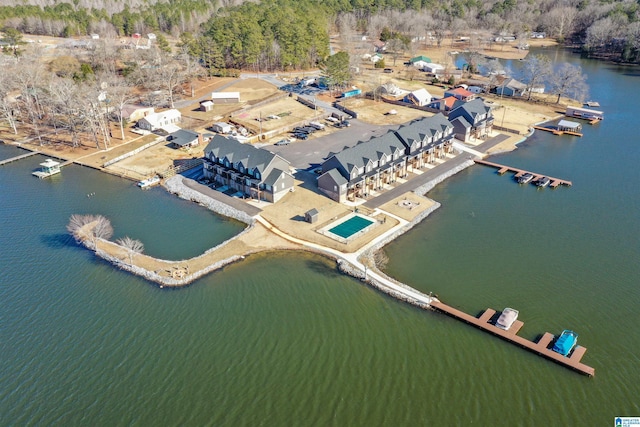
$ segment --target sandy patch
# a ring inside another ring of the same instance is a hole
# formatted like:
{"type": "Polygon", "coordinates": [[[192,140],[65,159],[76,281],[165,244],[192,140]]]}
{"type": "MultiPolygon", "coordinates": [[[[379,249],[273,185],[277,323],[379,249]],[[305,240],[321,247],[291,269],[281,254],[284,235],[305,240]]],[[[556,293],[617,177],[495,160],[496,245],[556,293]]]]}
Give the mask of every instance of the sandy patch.
{"type": "Polygon", "coordinates": [[[407,107],[390,104],[382,101],[377,102],[369,99],[359,98],[361,99],[349,99],[342,103],[342,104],[358,113],[358,119],[365,122],[378,125],[398,125],[406,123],[415,119],[427,116],[431,116],[434,114],[427,112],[407,107]],[[391,110],[395,110],[395,115],[388,114],[391,110]]]}
{"type": "Polygon", "coordinates": [[[222,92],[240,92],[240,96],[241,102],[247,102],[264,99],[276,93],[280,92],[278,88],[263,80],[259,79],[250,78],[246,79],[238,80],[232,85],[222,90],[222,92]]]}
{"type": "Polygon", "coordinates": [[[278,129],[284,128],[283,132],[287,131],[303,122],[312,121],[325,112],[322,109],[314,110],[290,97],[285,97],[263,106],[244,112],[240,112],[233,117],[234,121],[239,123],[256,133],[261,132],[267,132],[278,129]],[[280,119],[269,119],[271,115],[280,117],[280,119]],[[262,122],[258,121],[262,117],[262,122]]]}

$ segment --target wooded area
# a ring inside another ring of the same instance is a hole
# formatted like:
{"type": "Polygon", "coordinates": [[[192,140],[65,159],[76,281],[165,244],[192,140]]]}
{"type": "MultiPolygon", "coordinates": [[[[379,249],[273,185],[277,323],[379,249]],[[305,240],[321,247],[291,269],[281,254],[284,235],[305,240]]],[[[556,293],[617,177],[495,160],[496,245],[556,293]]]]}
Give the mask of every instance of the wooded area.
{"type": "Polygon", "coordinates": [[[533,31],[544,32],[550,37],[582,46],[586,54],[627,62],[640,62],[640,17],[637,2],[629,0],[607,1],[572,0],[560,3],[549,0],[332,0],[266,0],[259,2],[245,2],[241,0],[188,0],[113,2],[99,2],[84,0],[62,3],[51,0],[4,1],[0,9],[0,22],[3,27],[15,28],[24,33],[67,37],[91,34],[129,36],[135,33],[163,32],[176,37],[188,31],[204,46],[208,45],[207,61],[220,65],[239,67],[279,68],[308,66],[327,54],[327,36],[347,21],[351,31],[379,38],[384,27],[395,33],[412,38],[428,35],[441,41],[445,33],[452,36],[464,34],[471,35],[475,29],[520,37],[533,31]]]}

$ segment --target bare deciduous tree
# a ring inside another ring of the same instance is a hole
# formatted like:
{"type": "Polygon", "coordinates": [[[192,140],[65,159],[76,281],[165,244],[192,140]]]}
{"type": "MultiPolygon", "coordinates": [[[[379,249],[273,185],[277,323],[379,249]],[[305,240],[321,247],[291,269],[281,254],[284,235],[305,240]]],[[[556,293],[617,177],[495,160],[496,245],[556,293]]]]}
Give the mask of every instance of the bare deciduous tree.
{"type": "Polygon", "coordinates": [[[595,22],[586,30],[586,39],[585,44],[588,49],[606,48],[607,44],[618,34],[619,28],[616,22],[612,18],[608,17],[595,22]]]}
{"type": "Polygon", "coordinates": [[[113,234],[113,229],[109,220],[105,217],[101,215],[85,215],[74,214],[70,218],[67,229],[78,243],[84,242],[87,238],[91,238],[95,249],[96,239],[109,239],[113,234]],[[91,228],[86,231],[85,227],[91,224],[91,228]]]}
{"type": "Polygon", "coordinates": [[[526,60],[524,61],[524,65],[522,70],[523,74],[523,80],[527,86],[528,96],[528,100],[531,100],[532,89],[541,84],[551,73],[551,63],[549,57],[537,54],[539,55],[528,55],[526,60]]]}
{"type": "MultiPolygon", "coordinates": [[[[14,64],[7,65],[3,64],[5,75],[0,80],[0,113],[12,129],[14,134],[17,134],[16,119],[16,114],[18,111],[18,102],[11,94],[16,87],[16,83],[14,79],[14,64]]],[[[6,61],[8,62],[15,60],[11,58],[6,61]]]]}
{"type": "Polygon", "coordinates": [[[40,50],[34,50],[30,54],[21,56],[14,75],[17,83],[17,88],[20,92],[20,110],[26,112],[27,118],[40,144],[44,145],[40,129],[40,125],[44,117],[44,112],[41,101],[41,96],[43,92],[42,88],[46,86],[46,74],[44,68],[40,50]]]}
{"type": "Polygon", "coordinates": [[[133,256],[141,253],[144,251],[144,247],[143,243],[139,240],[135,239],[126,236],[123,238],[117,239],[115,242],[127,250],[129,257],[129,261],[132,265],[133,256]]]}
{"type": "Polygon", "coordinates": [[[564,40],[565,36],[572,32],[578,12],[576,8],[560,6],[552,8],[546,15],[546,17],[542,24],[547,31],[549,36],[564,40]]]}
{"type": "Polygon", "coordinates": [[[575,66],[568,63],[563,63],[558,68],[550,77],[551,91],[558,95],[556,103],[559,103],[561,96],[570,96],[575,99],[583,101],[586,96],[588,91],[588,87],[586,83],[586,75],[583,74],[580,66],[575,66]]]}

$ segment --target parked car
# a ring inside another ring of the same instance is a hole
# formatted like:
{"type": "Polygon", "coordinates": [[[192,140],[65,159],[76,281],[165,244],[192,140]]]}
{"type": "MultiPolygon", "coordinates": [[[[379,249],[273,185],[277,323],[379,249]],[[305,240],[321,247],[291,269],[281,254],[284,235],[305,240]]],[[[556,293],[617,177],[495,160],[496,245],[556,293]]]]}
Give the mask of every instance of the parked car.
{"type": "Polygon", "coordinates": [[[301,140],[305,140],[308,139],[309,135],[306,133],[296,133],[295,132],[294,137],[301,140]]]}
{"type": "Polygon", "coordinates": [[[279,146],[289,145],[291,141],[290,140],[285,138],[286,139],[282,139],[276,142],[274,145],[279,146]]]}
{"type": "Polygon", "coordinates": [[[389,68],[384,68],[383,72],[386,73],[393,73],[393,69],[389,68]]]}
{"type": "Polygon", "coordinates": [[[309,126],[305,126],[303,127],[297,127],[293,128],[293,133],[300,132],[307,133],[307,134],[315,132],[317,129],[313,127],[309,126]]]}

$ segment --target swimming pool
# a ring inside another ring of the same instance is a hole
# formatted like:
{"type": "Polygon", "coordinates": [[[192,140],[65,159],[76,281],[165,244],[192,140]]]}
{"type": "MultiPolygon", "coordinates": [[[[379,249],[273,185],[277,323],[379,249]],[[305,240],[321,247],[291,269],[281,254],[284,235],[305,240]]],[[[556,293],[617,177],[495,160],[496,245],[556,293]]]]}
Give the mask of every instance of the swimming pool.
{"type": "Polygon", "coordinates": [[[346,239],[373,224],[373,221],[358,215],[356,215],[343,222],[339,224],[328,230],[329,232],[346,239]]]}

